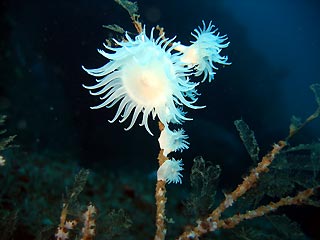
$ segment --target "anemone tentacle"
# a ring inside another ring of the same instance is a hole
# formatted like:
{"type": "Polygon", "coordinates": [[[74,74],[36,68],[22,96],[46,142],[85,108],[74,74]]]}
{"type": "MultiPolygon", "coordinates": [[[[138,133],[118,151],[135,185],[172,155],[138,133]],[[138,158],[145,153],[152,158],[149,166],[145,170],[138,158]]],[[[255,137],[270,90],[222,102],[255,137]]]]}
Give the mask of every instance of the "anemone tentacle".
{"type": "Polygon", "coordinates": [[[203,107],[194,105],[197,99],[196,97],[190,98],[187,92],[193,92],[198,83],[191,82],[188,77],[192,74],[192,69],[181,62],[181,53],[173,53],[175,37],[170,39],[166,38],[162,35],[155,39],[153,27],[149,38],[146,34],[144,27],[142,32],[133,39],[125,32],[126,41],[121,41],[113,40],[119,47],[111,47],[104,45],[109,52],[98,50],[100,54],[110,61],[100,68],[92,69],[82,68],[89,74],[98,78],[96,84],[91,86],[83,85],[89,91],[91,95],[99,96],[103,103],[91,108],[96,109],[105,107],[109,108],[120,102],[116,113],[110,123],[115,122],[118,118],[120,122],[124,122],[132,115],[131,121],[126,131],[133,127],[141,112],[142,116],[140,126],[144,126],[147,131],[152,135],[148,125],[148,118],[150,114],[154,120],[156,116],[166,127],[170,122],[179,123],[191,119],[184,116],[184,114],[178,106],[186,106],[190,108],[197,109],[203,107]]]}
{"type": "Polygon", "coordinates": [[[214,29],[214,26],[210,20],[208,27],[203,20],[203,27],[198,27],[190,34],[197,40],[189,42],[193,43],[189,46],[185,46],[181,44],[176,44],[174,49],[182,53],[181,60],[185,64],[194,69],[194,75],[197,76],[203,75],[202,83],[208,78],[209,83],[214,79],[215,71],[214,73],[213,69],[217,70],[218,68],[213,63],[217,63],[225,65],[229,65],[228,58],[227,56],[221,56],[220,53],[222,49],[228,47],[229,43],[230,42],[226,42],[228,39],[226,35],[220,36],[218,29],[214,29]]]}

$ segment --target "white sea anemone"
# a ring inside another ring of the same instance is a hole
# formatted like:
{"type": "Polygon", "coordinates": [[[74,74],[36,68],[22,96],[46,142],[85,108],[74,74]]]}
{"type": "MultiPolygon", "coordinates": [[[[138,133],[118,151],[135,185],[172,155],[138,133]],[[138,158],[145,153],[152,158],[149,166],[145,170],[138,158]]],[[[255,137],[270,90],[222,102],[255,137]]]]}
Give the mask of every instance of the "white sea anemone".
{"type": "Polygon", "coordinates": [[[172,131],[168,128],[164,128],[161,132],[159,139],[158,138],[159,144],[161,149],[163,149],[163,155],[166,156],[171,152],[176,151],[181,151],[189,148],[189,144],[186,140],[188,137],[183,129],[175,130],[172,131]]]}
{"type": "Polygon", "coordinates": [[[220,53],[222,49],[228,47],[229,42],[224,42],[228,39],[226,35],[222,36],[221,37],[219,32],[217,33],[218,29],[213,30],[214,26],[211,21],[207,28],[204,21],[202,21],[203,25],[203,29],[199,27],[193,31],[196,33],[191,33],[192,36],[195,37],[196,41],[191,41],[192,44],[189,46],[185,46],[181,44],[175,46],[175,50],[182,52],[183,54],[180,60],[189,66],[189,67],[193,67],[195,71],[195,76],[199,76],[202,74],[204,74],[202,82],[208,77],[209,82],[214,79],[214,75],[215,73],[213,69],[217,70],[217,68],[212,64],[217,63],[229,65],[227,56],[221,56],[220,53]]]}
{"type": "Polygon", "coordinates": [[[182,174],[179,172],[183,170],[182,166],[183,166],[182,160],[176,160],[173,158],[169,160],[166,160],[159,168],[157,172],[157,180],[160,181],[160,180],[165,181],[168,183],[182,183],[181,176],[182,178],[182,174]]]}
{"type": "Polygon", "coordinates": [[[148,125],[148,117],[151,112],[153,120],[157,116],[162,123],[166,126],[170,122],[180,123],[184,120],[192,120],[185,117],[183,113],[178,106],[186,106],[195,109],[199,107],[193,105],[197,98],[191,99],[184,93],[192,91],[197,84],[189,81],[190,69],[180,62],[181,57],[181,53],[171,54],[175,44],[168,47],[174,39],[164,39],[163,35],[154,40],[153,33],[154,29],[152,29],[150,38],[146,37],[145,28],[134,40],[126,33],[126,41],[119,42],[114,40],[119,47],[114,48],[103,45],[109,50],[114,53],[107,53],[101,49],[97,51],[111,61],[105,65],[96,69],[89,69],[83,68],[86,72],[93,76],[100,78],[96,80],[98,83],[92,86],[83,86],[90,90],[90,95],[103,95],[99,98],[104,101],[99,105],[91,108],[96,109],[104,107],[110,108],[120,101],[118,109],[114,117],[110,122],[113,122],[121,116],[120,122],[124,122],[132,114],[131,122],[126,130],[130,129],[136,121],[141,112],[143,116],[140,125],[145,127],[148,132],[152,135],[148,125]]]}

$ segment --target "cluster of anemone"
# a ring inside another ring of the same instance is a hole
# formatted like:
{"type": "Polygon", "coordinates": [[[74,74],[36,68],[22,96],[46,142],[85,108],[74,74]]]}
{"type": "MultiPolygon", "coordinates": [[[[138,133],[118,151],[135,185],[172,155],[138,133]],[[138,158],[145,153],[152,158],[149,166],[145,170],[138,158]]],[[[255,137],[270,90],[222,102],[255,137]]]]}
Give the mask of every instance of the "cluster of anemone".
{"type": "MultiPolygon", "coordinates": [[[[193,120],[186,116],[185,107],[196,109],[204,107],[195,105],[199,95],[196,89],[200,82],[189,78],[193,76],[197,77],[202,76],[202,82],[208,79],[209,83],[213,78],[217,68],[214,64],[221,64],[228,65],[228,57],[220,55],[221,50],[229,45],[226,35],[221,36],[210,22],[207,28],[203,21],[203,28],[200,27],[190,34],[196,39],[188,46],[183,45],[179,42],[175,42],[175,38],[166,38],[163,34],[154,38],[154,27],[148,37],[145,28],[133,39],[126,32],[124,41],[113,40],[118,47],[103,46],[109,51],[99,50],[97,51],[109,61],[103,66],[96,69],[89,69],[83,68],[87,73],[97,78],[96,84],[91,86],[83,85],[93,96],[99,96],[102,102],[91,109],[108,108],[118,105],[115,117],[108,122],[114,123],[118,118],[121,123],[131,118],[130,123],[124,130],[129,130],[134,126],[140,115],[142,115],[140,125],[145,127],[148,132],[153,135],[148,125],[150,115],[153,120],[157,119],[165,126],[158,141],[165,156],[174,151],[181,151],[188,148],[190,144],[186,141],[188,137],[183,129],[177,130],[171,130],[168,125],[181,124],[186,120],[193,120]]],[[[172,159],[165,162],[158,170],[158,180],[164,180],[168,182],[181,183],[182,161],[172,159]]]]}

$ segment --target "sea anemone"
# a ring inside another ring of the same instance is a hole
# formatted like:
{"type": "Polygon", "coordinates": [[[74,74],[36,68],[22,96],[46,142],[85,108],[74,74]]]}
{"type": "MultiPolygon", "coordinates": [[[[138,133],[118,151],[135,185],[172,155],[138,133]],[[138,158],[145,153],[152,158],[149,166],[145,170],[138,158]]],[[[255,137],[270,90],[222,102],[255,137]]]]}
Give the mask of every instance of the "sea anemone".
{"type": "Polygon", "coordinates": [[[176,160],[173,158],[169,160],[166,160],[159,168],[157,172],[157,180],[160,181],[160,180],[165,181],[168,183],[182,183],[181,176],[182,178],[182,174],[179,172],[184,169],[182,167],[183,165],[182,160],[176,160]]]}
{"type": "Polygon", "coordinates": [[[186,64],[190,67],[193,67],[195,71],[194,75],[197,76],[204,74],[202,82],[208,77],[209,82],[214,79],[214,73],[213,69],[217,70],[218,68],[213,65],[213,63],[218,63],[226,65],[229,65],[227,56],[221,56],[220,53],[222,49],[228,47],[229,42],[224,42],[228,39],[226,35],[220,37],[220,33],[217,33],[218,29],[213,30],[214,26],[210,20],[208,28],[203,20],[203,28],[199,27],[193,31],[196,33],[191,33],[192,36],[195,37],[196,41],[191,41],[192,44],[189,46],[185,46],[181,44],[175,46],[175,50],[182,52],[181,61],[186,64]]]}
{"type": "Polygon", "coordinates": [[[163,155],[166,156],[171,152],[176,151],[181,151],[189,148],[189,144],[186,140],[188,137],[183,129],[175,130],[172,131],[168,128],[164,128],[161,132],[159,139],[158,138],[159,144],[161,149],[163,149],[163,155]]]}
{"type": "Polygon", "coordinates": [[[153,120],[157,116],[166,127],[169,122],[180,123],[184,120],[192,120],[184,116],[180,106],[184,105],[190,108],[196,109],[201,107],[192,105],[196,102],[197,98],[191,99],[184,93],[193,92],[197,83],[189,81],[190,68],[180,62],[182,54],[178,52],[173,54],[171,52],[176,44],[173,43],[174,38],[170,39],[166,38],[162,35],[155,39],[153,36],[154,29],[152,29],[150,39],[146,35],[145,29],[133,39],[126,33],[126,40],[121,42],[114,40],[118,47],[103,46],[114,53],[108,53],[102,50],[97,51],[110,61],[105,65],[96,69],[89,69],[83,68],[86,72],[93,76],[100,78],[96,80],[98,83],[92,86],[83,86],[90,91],[90,95],[103,95],[99,98],[104,101],[99,105],[91,108],[96,109],[104,107],[110,108],[120,101],[119,106],[114,118],[110,122],[112,123],[121,116],[120,122],[124,122],[133,112],[131,122],[125,130],[131,129],[141,112],[143,116],[140,126],[145,126],[146,130],[153,136],[148,126],[148,117],[151,112],[153,120]]]}

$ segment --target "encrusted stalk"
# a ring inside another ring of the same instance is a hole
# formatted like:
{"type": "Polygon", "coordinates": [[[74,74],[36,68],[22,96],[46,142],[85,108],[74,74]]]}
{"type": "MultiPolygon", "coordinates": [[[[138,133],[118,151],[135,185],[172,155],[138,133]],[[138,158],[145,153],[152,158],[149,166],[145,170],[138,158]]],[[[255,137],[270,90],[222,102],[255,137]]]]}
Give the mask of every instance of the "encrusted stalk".
{"type": "Polygon", "coordinates": [[[315,189],[312,188],[299,192],[296,196],[292,197],[286,197],[282,198],[277,202],[271,202],[267,205],[261,206],[254,210],[247,211],[246,213],[242,214],[237,214],[229,218],[222,220],[220,220],[217,224],[217,228],[221,228],[228,229],[233,228],[242,221],[245,220],[251,219],[262,216],[278,209],[279,207],[291,205],[299,205],[304,203],[310,196],[314,195],[314,190],[315,189]]]}
{"type": "MultiPolygon", "coordinates": [[[[166,182],[161,180],[158,180],[156,186],[156,194],[155,192],[156,204],[157,208],[156,213],[156,227],[155,240],[164,240],[165,238],[166,232],[165,217],[166,219],[165,210],[165,205],[167,200],[166,195],[166,182]]],[[[161,149],[158,156],[159,166],[160,167],[168,158],[163,155],[163,150],[161,149]]],[[[159,123],[159,128],[161,132],[164,129],[164,125],[160,122],[159,123]]]]}
{"type": "Polygon", "coordinates": [[[244,194],[255,185],[259,178],[261,173],[267,172],[269,170],[268,168],[276,156],[287,144],[285,141],[279,141],[278,144],[274,144],[273,149],[266,155],[262,158],[261,162],[258,163],[257,167],[251,170],[249,176],[245,177],[242,183],[238,185],[236,189],[232,192],[225,195],[225,198],[215,210],[210,214],[206,218],[197,220],[197,226],[190,230],[183,233],[178,239],[198,239],[198,237],[208,232],[216,230],[218,227],[218,223],[220,220],[220,215],[244,194]]]}

